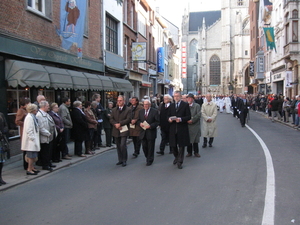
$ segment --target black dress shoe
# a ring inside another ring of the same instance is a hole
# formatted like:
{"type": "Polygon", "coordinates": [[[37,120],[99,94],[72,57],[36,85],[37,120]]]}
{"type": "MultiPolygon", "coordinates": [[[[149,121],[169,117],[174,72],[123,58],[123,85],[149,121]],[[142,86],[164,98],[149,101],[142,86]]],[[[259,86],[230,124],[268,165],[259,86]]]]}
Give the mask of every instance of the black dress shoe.
{"type": "Polygon", "coordinates": [[[123,162],[122,165],[122,167],[125,167],[127,165],[126,162],[123,162]]]}
{"type": "Polygon", "coordinates": [[[122,165],[122,162],[118,162],[118,163],[115,164],[117,165],[122,165]]]}
{"type": "Polygon", "coordinates": [[[164,152],[163,151],[160,151],[156,152],[157,154],[164,155],[164,152]]]}
{"type": "Polygon", "coordinates": [[[134,158],[135,157],[138,157],[138,154],[137,153],[133,153],[134,158]]]}
{"type": "Polygon", "coordinates": [[[212,144],[209,144],[209,147],[212,147],[212,144]]]}
{"type": "Polygon", "coordinates": [[[37,173],[32,172],[34,173],[27,171],[26,174],[29,175],[37,175],[37,173]]]}
{"type": "Polygon", "coordinates": [[[147,162],[146,166],[151,166],[153,164],[151,162],[147,162]]]}
{"type": "Polygon", "coordinates": [[[57,165],[50,164],[49,168],[50,167],[55,168],[56,166],[57,165]]]}
{"type": "Polygon", "coordinates": [[[3,180],[1,178],[0,183],[1,184],[8,184],[3,180]]]}
{"type": "Polygon", "coordinates": [[[33,172],[37,173],[41,172],[38,170],[32,170],[33,172]]]}
{"type": "Polygon", "coordinates": [[[177,160],[175,158],[173,162],[174,165],[177,164],[177,160]]]}
{"type": "Polygon", "coordinates": [[[202,148],[206,148],[207,146],[207,144],[203,144],[202,147],[202,148]]]}
{"type": "Polygon", "coordinates": [[[51,172],[54,170],[49,166],[47,167],[42,167],[43,170],[47,170],[51,172]]]}
{"type": "Polygon", "coordinates": [[[177,164],[178,169],[182,169],[183,168],[181,164],[177,164]]]}

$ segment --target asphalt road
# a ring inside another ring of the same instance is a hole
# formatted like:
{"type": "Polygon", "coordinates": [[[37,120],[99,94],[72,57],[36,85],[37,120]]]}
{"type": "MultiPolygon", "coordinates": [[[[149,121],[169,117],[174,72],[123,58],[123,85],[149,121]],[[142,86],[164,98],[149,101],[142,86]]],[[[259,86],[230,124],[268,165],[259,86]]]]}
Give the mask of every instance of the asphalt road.
{"type": "MultiPolygon", "coordinates": [[[[172,164],[173,155],[156,156],[152,166],[147,166],[143,153],[136,159],[131,158],[133,151],[131,143],[128,147],[129,151],[129,158],[127,167],[116,166],[117,158],[116,150],[110,151],[40,178],[0,193],[0,225],[6,225],[31,224],[35,225],[46,224],[56,224],[143,225],[162,225],[166,224],[179,225],[251,225],[262,224],[262,220],[265,203],[266,183],[267,172],[265,156],[260,144],[247,127],[242,128],[237,120],[231,116],[223,113],[218,116],[218,136],[215,140],[212,148],[200,149],[201,158],[185,158],[182,171],[172,164]]],[[[248,124],[262,139],[266,144],[271,154],[274,165],[276,188],[274,225],[300,224],[300,177],[299,132],[279,124],[270,121],[255,113],[251,113],[251,119],[248,124]]],[[[157,147],[160,139],[156,140],[157,147]]]]}

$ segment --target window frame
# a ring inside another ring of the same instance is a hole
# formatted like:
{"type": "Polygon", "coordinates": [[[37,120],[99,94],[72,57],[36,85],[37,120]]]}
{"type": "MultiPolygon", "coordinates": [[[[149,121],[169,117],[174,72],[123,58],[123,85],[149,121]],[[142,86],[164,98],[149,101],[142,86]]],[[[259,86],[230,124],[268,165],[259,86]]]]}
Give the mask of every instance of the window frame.
{"type": "Polygon", "coordinates": [[[221,64],[220,57],[216,56],[218,55],[214,55],[210,58],[209,63],[209,67],[210,81],[210,85],[220,85],[221,83],[221,64]]]}
{"type": "Polygon", "coordinates": [[[106,30],[105,44],[106,50],[113,53],[118,54],[119,50],[118,43],[118,26],[119,22],[114,18],[108,14],[106,14],[105,28],[106,30]],[[115,26],[112,26],[113,25],[115,26]]]}

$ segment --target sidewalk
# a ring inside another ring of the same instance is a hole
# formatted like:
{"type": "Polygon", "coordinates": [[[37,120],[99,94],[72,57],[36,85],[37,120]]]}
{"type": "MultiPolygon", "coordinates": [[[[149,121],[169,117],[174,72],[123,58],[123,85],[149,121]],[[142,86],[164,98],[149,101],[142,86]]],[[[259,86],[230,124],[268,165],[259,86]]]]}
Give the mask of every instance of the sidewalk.
{"type": "MultiPolygon", "coordinates": [[[[50,173],[54,173],[58,170],[65,167],[75,164],[84,160],[86,160],[94,156],[110,150],[115,149],[115,145],[111,147],[101,147],[100,149],[96,150],[94,155],[85,155],[88,157],[82,157],[74,156],[74,144],[75,143],[72,142],[68,143],[69,152],[73,155],[73,156],[71,160],[63,160],[62,162],[56,163],[52,163],[56,166],[52,172],[46,170],[42,170],[41,167],[37,166],[37,169],[41,171],[38,175],[30,176],[26,175],[26,172],[23,167],[22,154],[17,155],[12,157],[4,163],[2,175],[3,180],[7,183],[7,184],[0,186],[0,191],[3,191],[18,185],[21,184],[25,183],[50,173]]],[[[131,141],[129,139],[127,143],[131,141]]]]}
{"type": "MultiPolygon", "coordinates": [[[[292,124],[293,120],[292,122],[292,117],[289,117],[289,122],[286,122],[278,120],[276,116],[275,121],[275,123],[280,123],[286,126],[288,126],[296,130],[297,132],[297,127],[296,127],[292,124]]],[[[271,123],[271,117],[268,117],[268,114],[264,113],[265,112],[251,110],[252,113],[257,113],[265,117],[265,118],[270,120],[271,123]]],[[[283,118],[282,119],[283,121],[283,118]]]]}

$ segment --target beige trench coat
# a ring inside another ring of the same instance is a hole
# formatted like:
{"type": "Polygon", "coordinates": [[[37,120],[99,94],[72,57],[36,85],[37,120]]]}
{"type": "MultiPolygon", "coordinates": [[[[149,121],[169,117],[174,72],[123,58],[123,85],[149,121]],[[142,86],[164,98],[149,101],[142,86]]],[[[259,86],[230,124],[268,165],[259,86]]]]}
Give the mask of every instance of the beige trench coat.
{"type": "Polygon", "coordinates": [[[217,113],[217,105],[213,102],[207,102],[203,104],[201,110],[202,120],[203,118],[202,125],[202,131],[201,133],[203,137],[216,137],[217,133],[217,127],[216,123],[217,113]],[[211,122],[207,122],[207,121],[210,117],[212,120],[211,122]]]}

